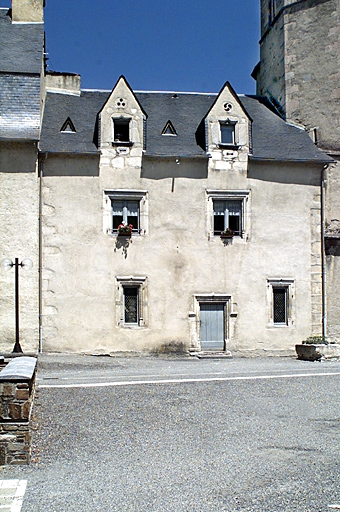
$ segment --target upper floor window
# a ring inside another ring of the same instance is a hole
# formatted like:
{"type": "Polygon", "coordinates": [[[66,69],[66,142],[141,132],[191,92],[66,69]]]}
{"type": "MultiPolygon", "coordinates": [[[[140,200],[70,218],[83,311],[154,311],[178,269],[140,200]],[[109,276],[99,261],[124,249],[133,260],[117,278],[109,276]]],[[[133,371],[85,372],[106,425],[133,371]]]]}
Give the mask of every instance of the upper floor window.
{"type": "Polygon", "coordinates": [[[114,143],[130,143],[130,119],[120,118],[118,119],[113,119],[113,139],[114,143]]]}
{"type": "Polygon", "coordinates": [[[214,234],[219,235],[223,232],[228,229],[232,230],[234,234],[240,236],[242,233],[242,200],[234,200],[213,200],[214,218],[214,234]]]}
{"type": "Polygon", "coordinates": [[[127,225],[132,225],[132,232],[139,233],[140,228],[139,201],[137,200],[121,200],[111,199],[112,211],[112,230],[117,231],[119,226],[123,223],[127,225]]]}
{"type": "Polygon", "coordinates": [[[209,235],[211,239],[222,234],[228,230],[231,230],[235,236],[247,240],[250,228],[250,190],[207,190],[207,226],[209,235]]]}
{"type": "Polygon", "coordinates": [[[220,128],[220,143],[221,145],[232,146],[236,146],[237,142],[236,141],[236,122],[225,121],[221,121],[219,122],[220,128]]]}
{"type": "Polygon", "coordinates": [[[144,234],[147,232],[148,216],[148,210],[147,191],[131,190],[116,190],[112,191],[104,191],[103,212],[104,213],[103,222],[104,232],[110,234],[118,234],[118,229],[121,224],[132,225],[132,234],[144,234]]]}

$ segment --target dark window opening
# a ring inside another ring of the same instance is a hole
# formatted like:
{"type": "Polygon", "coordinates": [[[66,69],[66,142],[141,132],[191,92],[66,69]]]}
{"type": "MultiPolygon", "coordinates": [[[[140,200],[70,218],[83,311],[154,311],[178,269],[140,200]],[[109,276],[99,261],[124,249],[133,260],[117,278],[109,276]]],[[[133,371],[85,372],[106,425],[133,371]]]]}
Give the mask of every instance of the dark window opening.
{"type": "Polygon", "coordinates": [[[139,300],[138,296],[139,296],[139,287],[124,287],[123,291],[124,295],[124,324],[138,324],[138,318],[139,300]]]}
{"type": "Polygon", "coordinates": [[[171,135],[176,136],[177,134],[175,129],[171,121],[169,120],[166,124],[162,131],[162,135],[171,135]]]}
{"type": "Polygon", "coordinates": [[[287,307],[288,289],[284,287],[273,287],[273,320],[274,324],[287,324],[287,307]]]}
{"type": "Polygon", "coordinates": [[[113,120],[114,128],[114,142],[129,142],[130,140],[130,133],[129,126],[130,120],[120,119],[115,119],[113,120]]]}
{"type": "Polygon", "coordinates": [[[76,131],[75,127],[71,119],[68,117],[62,126],[60,130],[62,132],[64,132],[75,133],[76,131]]]}

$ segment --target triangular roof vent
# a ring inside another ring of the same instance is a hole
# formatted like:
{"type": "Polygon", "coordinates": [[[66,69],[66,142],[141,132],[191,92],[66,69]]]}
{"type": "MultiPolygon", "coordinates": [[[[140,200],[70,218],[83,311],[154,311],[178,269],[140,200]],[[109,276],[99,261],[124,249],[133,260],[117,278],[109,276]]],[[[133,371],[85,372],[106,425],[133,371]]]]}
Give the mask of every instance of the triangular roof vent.
{"type": "Polygon", "coordinates": [[[176,136],[177,134],[175,129],[171,121],[169,120],[168,120],[165,126],[162,131],[162,135],[169,135],[176,136]]]}
{"type": "Polygon", "coordinates": [[[64,132],[75,133],[76,131],[76,130],[72,121],[70,118],[71,117],[68,117],[62,126],[60,130],[60,132],[64,132]]]}

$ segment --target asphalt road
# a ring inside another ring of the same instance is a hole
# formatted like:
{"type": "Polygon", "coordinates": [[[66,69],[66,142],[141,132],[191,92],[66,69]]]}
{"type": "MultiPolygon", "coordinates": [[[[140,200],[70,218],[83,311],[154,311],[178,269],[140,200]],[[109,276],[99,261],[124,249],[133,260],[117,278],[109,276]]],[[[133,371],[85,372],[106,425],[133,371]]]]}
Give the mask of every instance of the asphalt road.
{"type": "Polygon", "coordinates": [[[16,479],[28,481],[21,512],[220,512],[328,512],[340,507],[340,412],[339,408],[340,362],[307,363],[288,358],[213,360],[200,360],[184,358],[64,356],[45,356],[40,357],[34,417],[33,463],[28,467],[5,468],[0,475],[1,480],[16,479]]]}

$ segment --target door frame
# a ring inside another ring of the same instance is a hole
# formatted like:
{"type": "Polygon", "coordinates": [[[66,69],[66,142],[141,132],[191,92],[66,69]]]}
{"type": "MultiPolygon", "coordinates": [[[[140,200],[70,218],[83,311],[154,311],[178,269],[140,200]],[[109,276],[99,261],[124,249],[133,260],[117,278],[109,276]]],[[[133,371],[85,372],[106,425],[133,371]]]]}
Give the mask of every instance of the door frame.
{"type": "Polygon", "coordinates": [[[231,295],[223,294],[198,294],[194,296],[194,308],[193,315],[190,315],[195,322],[191,331],[192,335],[192,347],[201,350],[200,323],[200,304],[211,304],[218,303],[224,305],[224,334],[223,351],[227,351],[227,344],[229,340],[229,335],[230,331],[229,322],[231,311],[231,295]]]}

